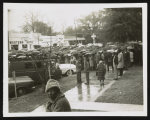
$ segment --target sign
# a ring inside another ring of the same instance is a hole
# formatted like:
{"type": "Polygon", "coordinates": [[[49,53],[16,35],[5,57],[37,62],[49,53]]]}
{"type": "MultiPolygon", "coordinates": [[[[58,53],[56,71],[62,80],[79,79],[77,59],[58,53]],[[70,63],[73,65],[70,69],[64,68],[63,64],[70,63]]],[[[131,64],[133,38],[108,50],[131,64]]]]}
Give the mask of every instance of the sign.
{"type": "Polygon", "coordinates": [[[93,44],[95,44],[95,41],[96,35],[93,33],[91,37],[92,37],[93,41],[93,44]]]}
{"type": "Polygon", "coordinates": [[[91,37],[94,39],[96,38],[96,35],[93,33],[91,37]]]}

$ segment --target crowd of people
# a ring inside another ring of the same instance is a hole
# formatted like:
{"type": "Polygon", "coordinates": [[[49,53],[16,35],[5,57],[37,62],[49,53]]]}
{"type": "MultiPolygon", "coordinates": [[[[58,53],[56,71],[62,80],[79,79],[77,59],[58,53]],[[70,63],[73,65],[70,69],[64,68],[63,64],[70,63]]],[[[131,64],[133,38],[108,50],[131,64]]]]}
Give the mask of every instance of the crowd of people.
{"type": "MultiPolygon", "coordinates": [[[[76,55],[78,56],[70,56],[70,57],[69,61],[67,56],[66,59],[68,59],[64,62],[68,63],[71,63],[76,65],[77,79],[77,86],[79,86],[82,82],[81,76],[81,72],[84,71],[85,73],[86,78],[86,82],[85,84],[89,85],[90,83],[90,78],[89,80],[90,72],[91,71],[95,71],[97,76],[97,78],[100,82],[100,88],[102,89],[104,88],[104,84],[105,76],[106,72],[110,73],[110,69],[111,67],[111,72],[115,73],[114,80],[118,80],[119,77],[117,76],[122,76],[124,70],[128,70],[128,68],[134,65],[136,65],[136,63],[141,64],[143,63],[138,63],[140,58],[138,58],[142,56],[142,53],[141,56],[139,51],[137,55],[137,52],[133,51],[133,49],[126,49],[128,48],[122,49],[119,48],[115,50],[102,51],[98,51],[96,54],[86,53],[81,55],[81,54],[76,55]]],[[[67,112],[71,111],[71,108],[69,103],[64,94],[60,91],[60,87],[58,81],[52,79],[48,81],[46,86],[46,90],[45,90],[48,95],[49,99],[50,99],[46,105],[46,111],[49,112],[67,111],[67,112]]]]}
{"type": "MultiPolygon", "coordinates": [[[[82,56],[78,56],[76,60],[77,78],[77,83],[81,84],[80,83],[82,82],[81,77],[81,71],[84,70],[86,77],[86,84],[90,85],[89,84],[89,71],[96,71],[96,74],[99,81],[100,79],[100,86],[103,87],[104,87],[104,81],[106,72],[110,73],[110,68],[115,75],[114,80],[118,80],[118,76],[122,77],[124,69],[125,70],[129,70],[127,69],[132,66],[138,61],[136,56],[140,56],[138,53],[138,55],[132,50],[134,49],[130,49],[124,48],[126,49],[120,49],[119,47],[119,49],[107,51],[99,51],[95,54],[88,54],[90,53],[85,54],[82,56]]],[[[141,64],[143,63],[138,63],[141,64]]]]}

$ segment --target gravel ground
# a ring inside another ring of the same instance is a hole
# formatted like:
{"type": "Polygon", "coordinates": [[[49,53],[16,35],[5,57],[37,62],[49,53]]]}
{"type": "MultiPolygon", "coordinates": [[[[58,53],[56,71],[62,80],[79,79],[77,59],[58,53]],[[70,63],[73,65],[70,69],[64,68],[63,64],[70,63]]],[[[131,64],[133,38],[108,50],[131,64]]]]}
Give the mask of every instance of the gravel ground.
{"type": "Polygon", "coordinates": [[[133,68],[129,68],[123,76],[112,85],[109,89],[105,91],[105,93],[96,100],[96,102],[113,103],[117,103],[132,104],[136,104],[143,105],[143,78],[142,67],[131,67],[133,68]]]}

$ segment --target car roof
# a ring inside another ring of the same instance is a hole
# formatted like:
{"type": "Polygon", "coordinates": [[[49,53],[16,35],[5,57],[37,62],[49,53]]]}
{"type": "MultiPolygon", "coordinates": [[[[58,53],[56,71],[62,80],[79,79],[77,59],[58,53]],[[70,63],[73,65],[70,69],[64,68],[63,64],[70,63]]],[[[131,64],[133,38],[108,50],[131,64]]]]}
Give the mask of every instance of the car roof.
{"type": "MultiPolygon", "coordinates": [[[[16,80],[18,82],[24,82],[27,81],[25,82],[29,81],[27,82],[33,81],[30,77],[26,76],[18,76],[20,77],[16,77],[16,80]]],[[[13,81],[13,77],[9,77],[8,81],[9,79],[9,82],[14,82],[15,81],[14,79],[13,81]]]]}

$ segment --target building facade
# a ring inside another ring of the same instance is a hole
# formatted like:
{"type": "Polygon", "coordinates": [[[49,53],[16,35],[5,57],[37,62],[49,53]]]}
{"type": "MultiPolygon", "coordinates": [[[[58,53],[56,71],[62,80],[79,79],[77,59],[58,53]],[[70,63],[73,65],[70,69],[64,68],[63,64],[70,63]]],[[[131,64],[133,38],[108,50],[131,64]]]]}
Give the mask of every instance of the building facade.
{"type": "Polygon", "coordinates": [[[66,36],[62,35],[50,36],[44,36],[39,33],[23,33],[13,32],[9,32],[8,43],[9,50],[23,50],[21,49],[31,50],[36,49],[36,46],[40,46],[44,47],[51,46],[67,46],[72,45],[77,43],[78,44],[82,44],[82,42],[86,39],[82,38],[77,38],[74,36],[66,36]]]}

